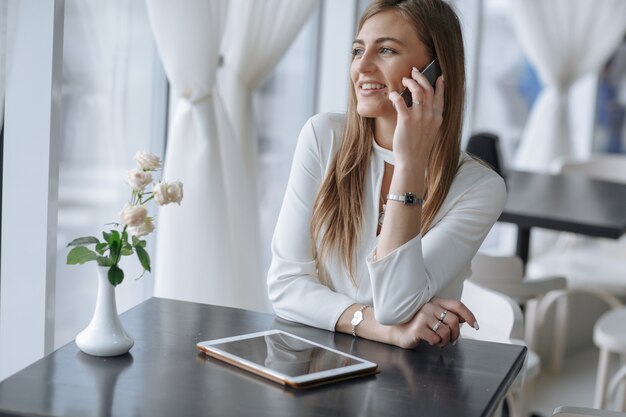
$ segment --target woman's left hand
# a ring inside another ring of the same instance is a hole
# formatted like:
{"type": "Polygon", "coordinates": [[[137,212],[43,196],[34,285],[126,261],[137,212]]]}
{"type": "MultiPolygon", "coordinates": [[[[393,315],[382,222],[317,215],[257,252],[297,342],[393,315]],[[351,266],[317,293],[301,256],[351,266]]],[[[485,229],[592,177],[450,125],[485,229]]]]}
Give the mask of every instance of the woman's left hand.
{"type": "Polygon", "coordinates": [[[393,151],[396,165],[402,165],[415,164],[415,161],[421,162],[421,166],[425,168],[428,157],[437,137],[443,120],[444,94],[444,81],[443,76],[438,77],[435,90],[430,84],[428,80],[414,67],[410,78],[403,78],[402,84],[410,90],[413,102],[412,107],[407,107],[402,97],[396,92],[392,92],[389,96],[397,112],[397,122],[393,140],[393,151]]]}

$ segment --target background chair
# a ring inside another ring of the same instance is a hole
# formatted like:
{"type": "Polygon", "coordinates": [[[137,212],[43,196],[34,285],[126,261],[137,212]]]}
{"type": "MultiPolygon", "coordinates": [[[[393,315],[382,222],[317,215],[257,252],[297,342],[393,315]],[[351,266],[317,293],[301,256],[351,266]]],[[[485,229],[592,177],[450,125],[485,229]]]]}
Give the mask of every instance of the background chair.
{"type": "MultiPolygon", "coordinates": [[[[526,345],[522,339],[524,331],[523,316],[521,309],[515,300],[505,295],[482,287],[470,281],[465,281],[461,301],[474,313],[481,329],[477,331],[467,325],[461,326],[461,335],[465,338],[503,343],[512,343],[526,345]]],[[[527,415],[526,409],[529,383],[539,372],[540,364],[538,356],[529,349],[527,355],[524,368],[505,397],[508,407],[510,417],[519,417],[527,415]]]]}
{"type": "Polygon", "coordinates": [[[494,134],[484,132],[473,134],[469,139],[466,148],[467,153],[480,159],[489,165],[501,176],[506,180],[506,172],[503,160],[498,136],[494,134]]]}
{"type": "Polygon", "coordinates": [[[472,276],[468,279],[481,286],[506,295],[512,298],[520,305],[524,307],[525,317],[525,327],[524,338],[530,349],[536,352],[537,348],[537,330],[542,320],[538,320],[536,313],[536,307],[546,294],[556,290],[564,290],[566,286],[566,279],[560,276],[550,276],[532,280],[526,279],[523,272],[524,268],[521,259],[517,256],[494,256],[483,254],[477,254],[472,261],[472,276]]]}
{"type": "Polygon", "coordinates": [[[556,408],[551,417],[626,417],[625,413],[594,409],[587,408],[573,407],[563,406],[556,408]]]}
{"type": "Polygon", "coordinates": [[[602,315],[594,327],[594,333],[593,338],[596,345],[600,350],[594,403],[594,407],[603,408],[612,399],[621,403],[615,406],[622,411],[626,411],[626,390],[623,388],[620,396],[617,395],[619,386],[626,383],[626,308],[622,307],[613,309],[602,315]],[[608,372],[611,353],[621,356],[622,362],[622,366],[608,382],[608,372]]]}
{"type": "MultiPolygon", "coordinates": [[[[527,274],[530,278],[556,274],[563,275],[567,281],[568,290],[553,293],[543,299],[537,308],[537,317],[541,320],[551,306],[556,305],[556,311],[554,328],[555,332],[551,367],[555,370],[561,369],[567,329],[570,315],[568,301],[572,294],[582,294],[601,300],[610,307],[617,307],[622,304],[619,298],[626,297],[626,239],[614,240],[598,238],[591,238],[563,232],[554,246],[547,251],[532,256],[527,266],[527,274]]],[[[555,163],[554,169],[561,173],[573,175],[585,175],[594,179],[624,183],[626,184],[626,157],[614,155],[594,155],[591,159],[583,160],[563,159],[555,163]]],[[[584,329],[586,326],[577,326],[584,329]]]]}

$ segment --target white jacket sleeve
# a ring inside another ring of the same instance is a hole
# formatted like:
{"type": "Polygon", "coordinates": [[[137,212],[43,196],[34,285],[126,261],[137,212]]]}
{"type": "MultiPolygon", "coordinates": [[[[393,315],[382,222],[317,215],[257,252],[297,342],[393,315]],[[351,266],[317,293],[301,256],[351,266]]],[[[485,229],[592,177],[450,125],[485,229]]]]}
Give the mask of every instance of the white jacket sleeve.
{"type": "Polygon", "coordinates": [[[506,191],[503,179],[491,171],[485,176],[485,166],[470,167],[469,172],[460,173],[469,175],[455,184],[456,190],[450,190],[448,197],[451,207],[441,220],[433,226],[423,238],[420,234],[381,259],[376,259],[375,249],[367,258],[367,262],[372,288],[376,319],[382,324],[393,324],[407,322],[427,302],[457,279],[462,278],[487,234],[501,213],[506,199],[506,191]],[[474,175],[482,171],[481,175],[474,175]]]}
{"type": "Polygon", "coordinates": [[[306,123],[300,134],[293,159],[290,177],[272,241],[272,260],[267,279],[270,299],[277,315],[285,319],[333,331],[336,323],[343,311],[356,302],[349,297],[333,291],[319,281],[311,244],[310,223],[314,201],[325,173],[320,157],[321,152],[314,129],[315,117],[306,123]]]}

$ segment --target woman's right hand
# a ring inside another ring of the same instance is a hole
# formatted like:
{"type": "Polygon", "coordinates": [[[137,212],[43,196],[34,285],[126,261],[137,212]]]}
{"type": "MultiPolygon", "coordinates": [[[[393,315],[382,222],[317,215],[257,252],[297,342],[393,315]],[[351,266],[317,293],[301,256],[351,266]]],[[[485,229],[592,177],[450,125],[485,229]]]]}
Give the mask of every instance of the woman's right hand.
{"type": "Polygon", "coordinates": [[[423,339],[432,346],[436,345],[443,348],[450,343],[456,341],[460,334],[460,325],[465,322],[469,323],[473,327],[477,329],[478,325],[475,316],[460,300],[439,298],[435,297],[425,304],[420,309],[411,320],[405,323],[391,326],[391,330],[392,344],[407,349],[415,348],[423,339]],[[437,324],[442,316],[443,316],[442,324],[437,324]]]}

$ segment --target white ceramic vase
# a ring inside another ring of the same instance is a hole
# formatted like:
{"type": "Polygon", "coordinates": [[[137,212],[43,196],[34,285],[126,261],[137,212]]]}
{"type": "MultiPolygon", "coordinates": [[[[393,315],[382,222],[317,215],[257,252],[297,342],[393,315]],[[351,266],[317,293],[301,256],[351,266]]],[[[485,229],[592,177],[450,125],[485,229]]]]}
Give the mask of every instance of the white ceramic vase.
{"type": "Polygon", "coordinates": [[[98,294],[94,313],[90,323],[85,329],[78,334],[75,340],[77,345],[81,351],[89,355],[106,357],[122,355],[128,352],[134,344],[133,338],[128,335],[122,326],[117,311],[115,292],[115,288],[108,280],[108,267],[98,266],[98,294]]]}

